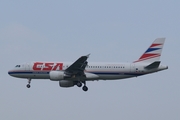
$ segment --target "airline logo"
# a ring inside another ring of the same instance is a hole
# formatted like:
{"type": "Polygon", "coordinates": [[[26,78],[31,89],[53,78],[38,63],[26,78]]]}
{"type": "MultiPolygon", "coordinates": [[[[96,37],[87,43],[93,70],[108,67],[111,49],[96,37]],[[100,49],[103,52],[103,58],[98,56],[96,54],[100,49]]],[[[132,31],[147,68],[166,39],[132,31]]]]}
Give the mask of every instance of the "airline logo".
{"type": "Polygon", "coordinates": [[[142,61],[150,59],[161,56],[161,53],[160,55],[161,52],[157,51],[162,49],[161,45],[162,46],[164,44],[152,44],[142,56],[140,57],[138,61],[134,61],[137,62],[142,61]]]}
{"type": "Polygon", "coordinates": [[[40,70],[45,71],[58,70],[62,70],[63,68],[63,63],[47,63],[39,62],[35,62],[33,66],[33,70],[37,71],[40,70]]]}

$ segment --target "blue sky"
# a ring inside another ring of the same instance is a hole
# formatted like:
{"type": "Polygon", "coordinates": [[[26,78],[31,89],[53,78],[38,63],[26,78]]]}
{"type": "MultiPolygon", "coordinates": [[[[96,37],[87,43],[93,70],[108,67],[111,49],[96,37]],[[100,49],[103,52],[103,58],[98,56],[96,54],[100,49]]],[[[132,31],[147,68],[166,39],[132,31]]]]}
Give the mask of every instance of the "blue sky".
{"type": "Polygon", "coordinates": [[[111,119],[138,120],[167,120],[171,119],[176,120],[180,120],[180,103],[180,85],[178,71],[180,57],[178,51],[179,51],[180,25],[180,18],[179,9],[180,1],[158,0],[145,1],[141,0],[132,1],[132,0],[127,1],[111,0],[113,1],[95,0],[88,1],[80,0],[53,0],[49,1],[45,0],[38,0],[24,1],[20,0],[12,1],[2,1],[0,3],[0,14],[1,18],[0,23],[0,46],[1,66],[0,70],[1,74],[0,87],[1,94],[0,99],[0,119],[13,120],[11,119],[25,120],[37,120],[42,119],[46,120],[53,119],[61,119],[72,120],[76,119],[83,120],[102,119],[107,120],[111,119]],[[49,80],[32,80],[31,89],[26,89],[27,80],[10,77],[7,73],[9,69],[13,68],[16,64],[34,61],[74,61],[82,55],[91,54],[88,62],[131,62],[137,59],[157,37],[166,37],[166,41],[161,59],[162,63],[169,66],[168,70],[145,76],[124,80],[110,81],[88,82],[89,92],[84,92],[77,87],[65,89],[59,87],[58,82],[53,82],[49,80]]]}

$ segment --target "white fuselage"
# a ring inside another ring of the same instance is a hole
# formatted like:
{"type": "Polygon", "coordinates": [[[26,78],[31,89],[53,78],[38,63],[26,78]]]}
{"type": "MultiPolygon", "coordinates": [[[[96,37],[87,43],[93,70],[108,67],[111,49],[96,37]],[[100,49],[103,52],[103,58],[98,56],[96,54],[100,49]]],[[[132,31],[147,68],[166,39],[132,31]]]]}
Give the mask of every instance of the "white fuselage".
{"type": "MultiPolygon", "coordinates": [[[[163,66],[161,65],[157,68],[149,70],[144,68],[150,63],[88,63],[88,67],[87,65],[84,72],[87,77],[87,78],[80,81],[103,80],[109,80],[122,79],[126,78],[135,77],[151,73],[167,69],[168,68],[167,66],[163,66]]],[[[9,71],[8,74],[14,77],[32,79],[50,79],[50,74],[49,76],[50,71],[63,71],[67,69],[72,63],[64,62],[31,62],[33,63],[28,63],[20,65],[17,65],[14,69],[9,71]]],[[[74,76],[70,78],[66,78],[66,80],[71,80],[76,81],[81,78],[77,78],[76,76],[74,76]]]]}
{"type": "Polygon", "coordinates": [[[84,84],[82,88],[85,92],[89,89],[86,85],[86,81],[101,80],[112,80],[130,78],[152,73],[167,69],[168,69],[168,66],[166,66],[160,65],[161,61],[159,61],[160,59],[161,54],[163,46],[164,46],[165,38],[157,38],[144,53],[145,54],[142,54],[140,58],[132,63],[90,63],[86,60],[88,59],[90,54],[83,56],[79,57],[76,61],[72,63],[64,62],[36,62],[28,63],[20,65],[16,65],[14,69],[9,71],[8,74],[14,77],[23,78],[24,78],[28,79],[28,83],[26,87],[30,88],[31,79],[49,79],[53,81],[59,81],[59,86],[62,87],[72,87],[76,84],[79,88],[80,87],[84,84]]]}

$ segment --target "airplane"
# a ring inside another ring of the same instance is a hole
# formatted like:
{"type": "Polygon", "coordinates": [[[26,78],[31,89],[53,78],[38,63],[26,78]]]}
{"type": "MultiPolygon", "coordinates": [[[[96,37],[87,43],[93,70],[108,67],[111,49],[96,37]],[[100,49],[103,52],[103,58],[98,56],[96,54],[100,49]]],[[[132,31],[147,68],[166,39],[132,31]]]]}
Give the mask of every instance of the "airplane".
{"type": "Polygon", "coordinates": [[[101,80],[118,80],[127,78],[136,77],[168,69],[168,65],[161,65],[160,62],[161,64],[160,58],[163,47],[164,46],[165,38],[157,38],[138,60],[135,61],[131,63],[88,63],[87,60],[88,59],[90,54],[83,56],[82,56],[73,63],[65,62],[34,62],[16,65],[15,68],[9,71],[8,72],[9,75],[15,77],[20,78],[24,78],[28,80],[28,84],[25,86],[28,88],[32,87],[30,85],[32,79],[49,79],[52,81],[58,81],[60,87],[66,87],[64,88],[76,86],[81,87],[84,91],[88,91],[88,87],[86,86],[86,82],[88,81],[101,80]]]}

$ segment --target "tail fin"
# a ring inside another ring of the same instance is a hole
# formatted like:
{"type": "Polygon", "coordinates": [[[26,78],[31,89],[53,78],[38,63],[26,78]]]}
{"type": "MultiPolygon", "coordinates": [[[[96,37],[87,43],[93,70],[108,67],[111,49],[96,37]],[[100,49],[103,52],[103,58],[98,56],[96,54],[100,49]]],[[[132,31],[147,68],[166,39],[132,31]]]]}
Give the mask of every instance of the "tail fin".
{"type": "Polygon", "coordinates": [[[142,62],[151,63],[157,61],[159,61],[163,47],[165,40],[165,38],[157,38],[152,44],[145,52],[137,61],[134,61],[134,63],[138,62],[142,62]]]}

